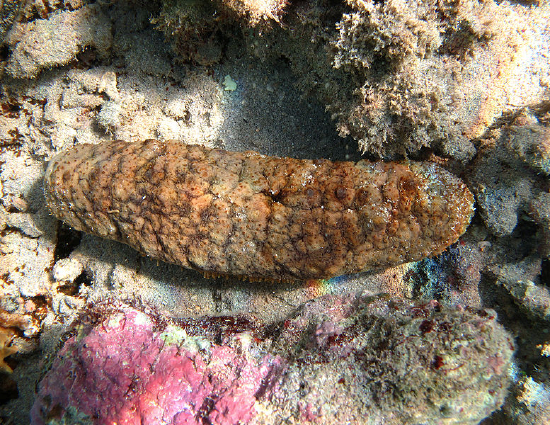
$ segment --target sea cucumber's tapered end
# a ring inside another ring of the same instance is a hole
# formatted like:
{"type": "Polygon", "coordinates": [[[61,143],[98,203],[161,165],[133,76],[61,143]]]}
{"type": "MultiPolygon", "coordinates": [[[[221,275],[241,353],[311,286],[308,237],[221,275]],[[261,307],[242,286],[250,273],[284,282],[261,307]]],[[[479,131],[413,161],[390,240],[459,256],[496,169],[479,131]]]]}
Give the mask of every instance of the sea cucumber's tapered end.
{"type": "Polygon", "coordinates": [[[410,168],[421,177],[425,185],[423,191],[431,202],[430,206],[425,210],[424,214],[432,216],[430,221],[434,232],[439,233],[438,229],[446,229],[446,237],[441,240],[442,245],[440,249],[434,249],[433,256],[445,250],[448,246],[457,241],[462,234],[467,230],[475,211],[473,195],[464,182],[459,178],[436,164],[428,162],[415,162],[410,164],[410,168]]]}

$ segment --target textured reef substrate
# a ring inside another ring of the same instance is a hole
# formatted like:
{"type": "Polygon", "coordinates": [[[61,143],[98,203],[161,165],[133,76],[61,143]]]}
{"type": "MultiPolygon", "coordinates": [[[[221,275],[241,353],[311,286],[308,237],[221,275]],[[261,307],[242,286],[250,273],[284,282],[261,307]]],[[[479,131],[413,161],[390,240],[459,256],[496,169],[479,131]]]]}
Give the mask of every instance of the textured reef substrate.
{"type": "Polygon", "coordinates": [[[228,316],[171,321],[126,305],[110,301],[94,307],[76,323],[41,383],[32,412],[33,424],[56,423],[106,423],[204,424],[281,424],[285,423],[362,424],[366,423],[409,424],[438,422],[475,424],[502,405],[510,383],[509,368],[514,348],[511,336],[497,323],[494,311],[444,308],[437,302],[421,304],[394,299],[347,295],[322,297],[308,303],[283,322],[267,327],[243,317],[228,316]]]}

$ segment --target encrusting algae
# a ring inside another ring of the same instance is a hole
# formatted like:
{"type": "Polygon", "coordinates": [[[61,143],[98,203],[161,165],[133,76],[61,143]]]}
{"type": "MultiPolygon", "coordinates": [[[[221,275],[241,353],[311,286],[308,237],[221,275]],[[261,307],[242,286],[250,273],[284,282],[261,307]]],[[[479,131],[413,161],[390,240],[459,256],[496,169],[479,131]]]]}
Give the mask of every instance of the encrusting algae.
{"type": "Polygon", "coordinates": [[[114,141],[94,145],[84,144],[59,154],[50,161],[45,178],[45,191],[49,207],[57,217],[76,229],[126,243],[142,253],[161,260],[209,273],[247,277],[251,279],[292,280],[324,278],[382,268],[439,254],[465,232],[473,213],[473,196],[461,180],[433,163],[338,162],[269,157],[251,151],[240,153],[171,141],[146,140],[134,143],[114,141]]]}

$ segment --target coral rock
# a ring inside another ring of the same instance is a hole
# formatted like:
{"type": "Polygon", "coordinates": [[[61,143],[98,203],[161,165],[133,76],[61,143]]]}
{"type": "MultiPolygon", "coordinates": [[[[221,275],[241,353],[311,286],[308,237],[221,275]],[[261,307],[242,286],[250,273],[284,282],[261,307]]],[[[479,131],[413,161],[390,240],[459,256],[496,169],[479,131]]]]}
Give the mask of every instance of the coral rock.
{"type": "Polygon", "coordinates": [[[106,303],[100,304],[78,323],[42,381],[32,412],[33,424],[42,425],[46,419],[67,423],[110,424],[114,422],[129,424],[153,423],[157,425],[189,424],[244,425],[279,425],[291,423],[354,424],[416,424],[421,423],[476,424],[502,405],[510,380],[507,372],[514,348],[511,337],[496,321],[492,310],[447,309],[434,302],[421,304],[363,296],[323,296],[305,305],[293,316],[279,324],[266,326],[233,317],[190,319],[178,319],[179,325],[120,303],[105,308],[106,303]]]}
{"type": "Polygon", "coordinates": [[[95,47],[100,55],[106,56],[112,42],[110,22],[97,5],[90,5],[74,11],[67,11],[54,15],[47,19],[33,21],[22,25],[16,30],[12,30],[12,34],[8,42],[12,47],[13,51],[6,69],[8,73],[17,78],[34,78],[42,69],[66,64],[87,47],[95,47]]]}
{"type": "Polygon", "coordinates": [[[279,22],[284,9],[287,4],[287,0],[223,0],[224,6],[237,12],[239,15],[247,17],[250,25],[255,26],[262,22],[269,22],[269,20],[273,20],[279,22]]]}
{"type": "Polygon", "coordinates": [[[39,394],[32,411],[33,425],[45,424],[45,419],[67,420],[77,418],[96,424],[122,423],[127,424],[213,424],[226,425],[249,422],[255,413],[256,392],[268,395],[268,377],[277,362],[268,355],[261,364],[228,345],[215,345],[187,335],[180,329],[171,325],[161,327],[154,318],[130,307],[120,306],[103,318],[93,327],[81,325],[80,333],[67,341],[54,362],[50,371],[41,382],[39,394]]]}
{"type": "Polygon", "coordinates": [[[278,31],[267,48],[289,58],[301,86],[309,93],[315,93],[337,122],[337,128],[342,136],[352,135],[363,151],[389,159],[417,152],[424,147],[429,147],[465,163],[476,153],[471,139],[481,136],[502,113],[543,101],[546,97],[546,87],[550,77],[550,59],[545,53],[549,44],[550,7],[545,3],[531,9],[521,5],[489,1],[438,2],[434,0],[419,2],[359,0],[347,0],[347,7],[338,6],[335,2],[317,0],[300,4],[285,16],[285,27],[288,31],[278,31]]]}
{"type": "Polygon", "coordinates": [[[536,122],[536,117],[521,116],[511,125],[504,128],[499,138],[482,150],[476,160],[468,178],[480,209],[481,217],[490,231],[497,236],[510,235],[514,230],[522,213],[528,214],[541,229],[540,253],[546,257],[550,254],[550,211],[548,206],[550,185],[547,177],[550,158],[549,129],[536,122]]]}
{"type": "Polygon", "coordinates": [[[435,301],[424,304],[417,304],[403,300],[375,299],[363,296],[325,296],[306,304],[295,317],[286,321],[275,351],[283,356],[290,356],[293,360],[283,374],[280,386],[273,399],[282,418],[292,415],[300,417],[303,423],[342,424],[418,424],[423,423],[476,424],[503,404],[510,381],[507,371],[514,349],[512,338],[496,321],[494,311],[459,308],[455,310],[442,307],[435,301]],[[298,400],[293,396],[297,392],[301,395],[298,400]]]}

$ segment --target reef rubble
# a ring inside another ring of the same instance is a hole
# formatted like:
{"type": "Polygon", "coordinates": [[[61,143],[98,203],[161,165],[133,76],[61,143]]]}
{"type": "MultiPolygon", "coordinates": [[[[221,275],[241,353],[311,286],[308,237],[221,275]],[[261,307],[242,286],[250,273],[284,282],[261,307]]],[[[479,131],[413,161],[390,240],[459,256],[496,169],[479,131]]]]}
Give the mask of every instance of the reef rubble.
{"type": "Polygon", "coordinates": [[[475,424],[502,405],[511,379],[507,371],[514,349],[512,338],[496,321],[494,311],[443,308],[437,302],[417,304],[385,297],[326,295],[306,304],[291,317],[268,328],[245,317],[234,316],[171,320],[121,303],[106,301],[94,306],[75,322],[66,341],[40,383],[38,395],[32,410],[32,423],[108,423],[203,424],[274,424],[293,423],[408,424],[444,421],[448,423],[475,424]]]}

